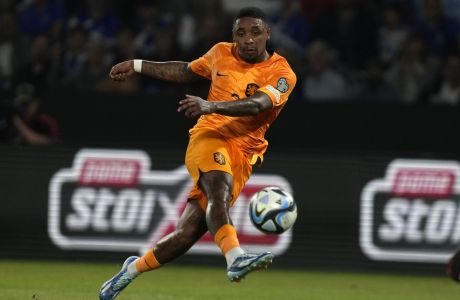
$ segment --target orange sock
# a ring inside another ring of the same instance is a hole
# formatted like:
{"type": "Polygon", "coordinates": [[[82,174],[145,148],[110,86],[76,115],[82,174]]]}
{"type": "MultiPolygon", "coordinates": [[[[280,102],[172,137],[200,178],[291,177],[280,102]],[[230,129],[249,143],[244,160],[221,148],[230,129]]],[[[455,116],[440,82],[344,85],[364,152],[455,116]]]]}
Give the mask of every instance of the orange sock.
{"type": "Polygon", "coordinates": [[[146,253],[136,261],[136,270],[141,273],[144,272],[153,270],[158,268],[162,266],[161,265],[156,258],[154,253],[155,249],[154,248],[149,250],[146,253]]]}
{"type": "Polygon", "coordinates": [[[235,228],[231,225],[230,224],[226,224],[219,228],[214,237],[215,242],[221,250],[223,254],[225,254],[230,250],[236,247],[240,246],[239,242],[235,228]]]}

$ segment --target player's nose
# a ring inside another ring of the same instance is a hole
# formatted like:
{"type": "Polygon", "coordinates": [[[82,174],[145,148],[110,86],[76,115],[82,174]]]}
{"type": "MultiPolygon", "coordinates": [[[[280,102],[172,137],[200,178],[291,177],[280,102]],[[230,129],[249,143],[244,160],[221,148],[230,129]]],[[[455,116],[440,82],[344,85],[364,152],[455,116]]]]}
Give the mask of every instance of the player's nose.
{"type": "Polygon", "coordinates": [[[250,44],[254,44],[254,39],[251,37],[247,37],[246,39],[245,37],[244,43],[250,45],[250,44]]]}

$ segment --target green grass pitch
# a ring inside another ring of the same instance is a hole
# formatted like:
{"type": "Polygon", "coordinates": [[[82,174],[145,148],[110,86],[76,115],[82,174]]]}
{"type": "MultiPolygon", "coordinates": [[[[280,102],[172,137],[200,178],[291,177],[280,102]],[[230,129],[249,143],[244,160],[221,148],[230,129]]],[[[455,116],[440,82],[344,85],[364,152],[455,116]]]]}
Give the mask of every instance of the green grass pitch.
{"type": "MultiPolygon", "coordinates": [[[[403,300],[438,300],[460,299],[460,286],[445,277],[439,277],[339,272],[293,271],[280,270],[274,265],[270,269],[251,274],[241,283],[230,283],[226,278],[225,268],[209,268],[197,266],[179,266],[173,264],[143,275],[136,279],[116,300],[264,300],[403,300]]],[[[98,291],[101,284],[119,270],[121,263],[92,263],[0,260],[0,299],[9,300],[75,300],[98,299],[98,291]]]]}

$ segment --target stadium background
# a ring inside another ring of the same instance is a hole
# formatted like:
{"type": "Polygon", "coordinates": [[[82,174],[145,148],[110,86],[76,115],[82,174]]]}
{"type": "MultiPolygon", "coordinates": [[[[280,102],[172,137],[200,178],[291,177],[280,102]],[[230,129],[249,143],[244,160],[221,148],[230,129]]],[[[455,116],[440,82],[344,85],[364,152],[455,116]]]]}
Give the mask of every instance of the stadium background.
{"type": "MultiPolygon", "coordinates": [[[[327,269],[350,268],[372,270],[409,271],[444,274],[444,262],[382,261],[369,258],[359,246],[362,192],[368,182],[384,177],[389,164],[397,158],[457,162],[460,143],[456,134],[459,123],[459,32],[460,5],[455,1],[361,1],[357,0],[301,1],[105,1],[101,0],[83,1],[16,1],[0,0],[0,53],[1,136],[0,159],[1,235],[0,254],[1,258],[92,259],[120,260],[126,253],[83,250],[63,250],[51,241],[48,231],[50,180],[60,169],[70,168],[77,152],[82,149],[139,149],[149,154],[154,170],[171,170],[181,165],[187,138],[187,131],[194,123],[175,113],[177,102],[186,93],[205,96],[209,86],[206,81],[184,86],[161,83],[137,76],[125,84],[113,84],[106,77],[112,63],[135,57],[154,60],[190,60],[202,54],[217,41],[230,40],[232,14],[242,5],[258,5],[268,12],[273,31],[272,47],[287,57],[298,76],[298,84],[285,109],[268,134],[270,146],[265,165],[254,173],[281,175],[290,182],[301,212],[288,251],[278,259],[281,266],[300,269],[319,267],[327,269]],[[55,119],[59,127],[58,142],[40,146],[18,141],[11,119],[16,112],[16,101],[24,91],[19,88],[25,82],[34,84],[33,96],[40,99],[42,111],[55,119]]],[[[452,221],[448,238],[433,245],[424,239],[408,246],[416,251],[427,249],[436,255],[452,253],[459,242],[452,221]]],[[[179,261],[186,263],[223,263],[214,256],[189,255],[179,261]]],[[[458,197],[453,191],[450,201],[458,207],[458,197]]],[[[396,244],[389,247],[405,249],[408,243],[396,244]]],[[[423,233],[427,222],[424,218],[419,224],[423,233]]]]}

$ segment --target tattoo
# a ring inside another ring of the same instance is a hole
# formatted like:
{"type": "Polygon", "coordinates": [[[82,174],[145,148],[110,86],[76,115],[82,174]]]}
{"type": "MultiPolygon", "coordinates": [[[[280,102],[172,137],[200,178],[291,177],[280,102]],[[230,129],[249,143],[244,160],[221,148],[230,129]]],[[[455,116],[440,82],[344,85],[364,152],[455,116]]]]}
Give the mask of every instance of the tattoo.
{"type": "Polygon", "coordinates": [[[200,77],[192,71],[189,67],[189,62],[173,61],[163,62],[145,61],[144,59],[142,66],[142,74],[148,76],[161,80],[172,82],[181,83],[185,83],[190,82],[200,77]]]}
{"type": "Polygon", "coordinates": [[[271,109],[273,105],[269,97],[264,93],[260,92],[256,92],[253,96],[239,100],[231,101],[220,101],[212,102],[212,111],[219,114],[230,116],[247,116],[256,115],[264,111],[271,109]]]}

